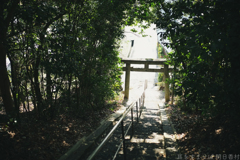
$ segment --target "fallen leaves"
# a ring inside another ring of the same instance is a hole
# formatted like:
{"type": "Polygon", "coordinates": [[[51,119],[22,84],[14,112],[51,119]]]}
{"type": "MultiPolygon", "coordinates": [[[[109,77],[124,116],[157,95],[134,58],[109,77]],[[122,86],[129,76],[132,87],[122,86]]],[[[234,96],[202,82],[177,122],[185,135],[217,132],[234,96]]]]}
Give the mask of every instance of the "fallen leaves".
{"type": "MultiPolygon", "coordinates": [[[[192,114],[183,112],[176,106],[170,106],[165,109],[174,126],[176,130],[177,134],[177,139],[180,152],[184,155],[188,155],[194,155],[194,157],[200,156],[199,159],[204,159],[204,155],[209,155],[209,158],[218,159],[213,155],[222,154],[236,154],[236,155],[240,154],[240,126],[239,122],[233,121],[232,122],[231,117],[225,116],[224,115],[213,117],[205,117],[201,115],[197,115],[193,113],[192,114]]],[[[192,158],[188,156],[187,160],[192,158]]]]}
{"type": "Polygon", "coordinates": [[[113,111],[107,107],[97,111],[95,110],[84,113],[86,118],[76,117],[69,113],[64,113],[60,114],[51,120],[41,119],[37,121],[33,121],[34,116],[30,111],[28,116],[21,116],[22,121],[22,125],[18,126],[14,132],[10,132],[8,128],[5,127],[5,124],[0,124],[0,127],[5,129],[0,129],[0,151],[1,159],[10,160],[44,160],[49,159],[53,160],[58,159],[79,140],[83,137],[87,136],[99,126],[101,121],[102,120],[115,111],[119,104],[115,104],[110,107],[115,109],[113,111]]]}
{"type": "Polygon", "coordinates": [[[222,129],[219,129],[215,130],[215,133],[217,134],[221,134],[222,129]]]}

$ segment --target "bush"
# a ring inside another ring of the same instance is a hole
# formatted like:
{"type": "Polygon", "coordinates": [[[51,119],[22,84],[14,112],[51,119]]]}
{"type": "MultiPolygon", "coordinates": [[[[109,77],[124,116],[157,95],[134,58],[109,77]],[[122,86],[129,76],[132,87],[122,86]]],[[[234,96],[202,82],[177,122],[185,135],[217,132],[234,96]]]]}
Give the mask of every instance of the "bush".
{"type": "Polygon", "coordinates": [[[162,82],[163,80],[163,79],[164,74],[163,73],[159,73],[158,76],[158,82],[162,82]]]}

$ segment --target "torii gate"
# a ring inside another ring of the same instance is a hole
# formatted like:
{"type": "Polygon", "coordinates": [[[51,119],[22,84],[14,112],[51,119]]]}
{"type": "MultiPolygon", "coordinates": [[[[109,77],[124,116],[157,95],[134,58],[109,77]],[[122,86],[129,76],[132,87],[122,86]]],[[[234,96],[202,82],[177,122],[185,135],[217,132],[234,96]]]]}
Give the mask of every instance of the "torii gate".
{"type": "MultiPolygon", "coordinates": [[[[169,68],[167,64],[164,63],[166,63],[166,59],[138,59],[122,58],[121,61],[122,62],[126,64],[126,67],[123,67],[123,71],[126,71],[125,78],[125,93],[124,98],[129,98],[129,94],[130,78],[130,71],[148,72],[164,72],[164,75],[165,79],[169,78],[169,72],[172,72],[173,70],[173,68],[169,68]],[[149,65],[164,65],[164,68],[156,69],[151,69],[150,70],[149,65]],[[135,68],[131,67],[130,68],[131,64],[144,64],[144,68],[135,68]]],[[[165,82],[165,100],[167,103],[170,99],[169,84],[165,82]]]]}

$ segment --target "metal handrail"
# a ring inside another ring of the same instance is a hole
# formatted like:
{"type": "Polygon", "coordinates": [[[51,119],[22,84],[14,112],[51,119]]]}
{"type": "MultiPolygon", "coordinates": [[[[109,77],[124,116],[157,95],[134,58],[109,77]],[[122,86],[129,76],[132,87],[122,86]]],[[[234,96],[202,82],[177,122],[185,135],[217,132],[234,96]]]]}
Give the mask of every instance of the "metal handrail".
{"type": "MultiPolygon", "coordinates": [[[[121,122],[122,128],[122,140],[118,148],[116,153],[119,151],[121,145],[123,144],[124,159],[126,159],[125,144],[125,137],[127,134],[130,128],[133,124],[133,107],[136,105],[134,105],[136,102],[137,114],[137,123],[138,121],[138,120],[141,115],[141,110],[139,116],[138,114],[138,100],[137,100],[133,102],[129,105],[129,106],[125,113],[124,113],[120,119],[117,123],[108,134],[101,143],[92,153],[87,159],[88,160],[92,160],[94,157],[101,149],[104,145],[109,139],[120,124],[121,122]],[[131,110],[132,121],[129,126],[125,134],[124,133],[123,124],[123,120],[129,112],[131,110]]],[[[144,104],[145,95],[145,91],[147,87],[147,81],[145,81],[144,88],[144,90],[141,96],[141,98],[139,98],[139,108],[141,109],[142,104],[144,104]]],[[[115,153],[114,157],[116,157],[116,155],[115,153]]],[[[132,133],[133,135],[133,131],[132,129],[132,133]]]]}
{"type": "MultiPolygon", "coordinates": [[[[118,122],[109,133],[101,143],[94,151],[88,158],[87,160],[91,160],[103,146],[111,136],[116,129],[120,124],[123,119],[124,117],[125,119],[125,117],[132,107],[129,107],[127,111],[126,111],[118,122]]],[[[134,104],[134,102],[130,105],[130,106],[134,104]]]]}

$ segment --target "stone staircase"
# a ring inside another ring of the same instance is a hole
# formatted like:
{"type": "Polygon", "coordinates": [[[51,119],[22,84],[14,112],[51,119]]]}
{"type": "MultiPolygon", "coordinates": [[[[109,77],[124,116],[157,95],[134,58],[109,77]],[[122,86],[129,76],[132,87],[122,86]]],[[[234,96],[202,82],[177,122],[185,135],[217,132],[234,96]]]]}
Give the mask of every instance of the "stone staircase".
{"type": "MultiPolygon", "coordinates": [[[[131,133],[132,129],[131,127],[125,139],[125,155],[124,154],[123,147],[121,147],[118,153],[114,155],[117,149],[119,144],[122,137],[121,130],[121,126],[117,129],[109,140],[95,157],[95,160],[112,160],[114,156],[116,160],[124,160],[124,155],[127,160],[173,160],[178,158],[177,145],[174,130],[169,121],[165,112],[164,106],[164,92],[158,90],[158,87],[153,87],[145,91],[145,103],[142,112],[141,116],[138,123],[134,123],[133,127],[134,133],[131,138],[131,133]]],[[[124,130],[126,131],[131,120],[131,116],[129,115],[124,118],[124,130]]],[[[99,145],[101,141],[95,142],[95,146],[99,145]]],[[[83,159],[88,158],[87,154],[83,159]]],[[[136,109],[133,113],[136,114],[136,109]]]]}
{"type": "MultiPolygon", "coordinates": [[[[146,95],[144,108],[138,125],[134,129],[134,135],[132,138],[129,136],[127,137],[126,146],[126,159],[131,160],[172,160],[177,159],[178,156],[177,147],[174,130],[171,125],[169,121],[165,112],[164,106],[164,93],[158,90],[158,87],[153,87],[155,88],[145,90],[146,95]]],[[[122,150],[118,153],[117,160],[124,159],[123,148],[120,149],[122,150]]]]}

